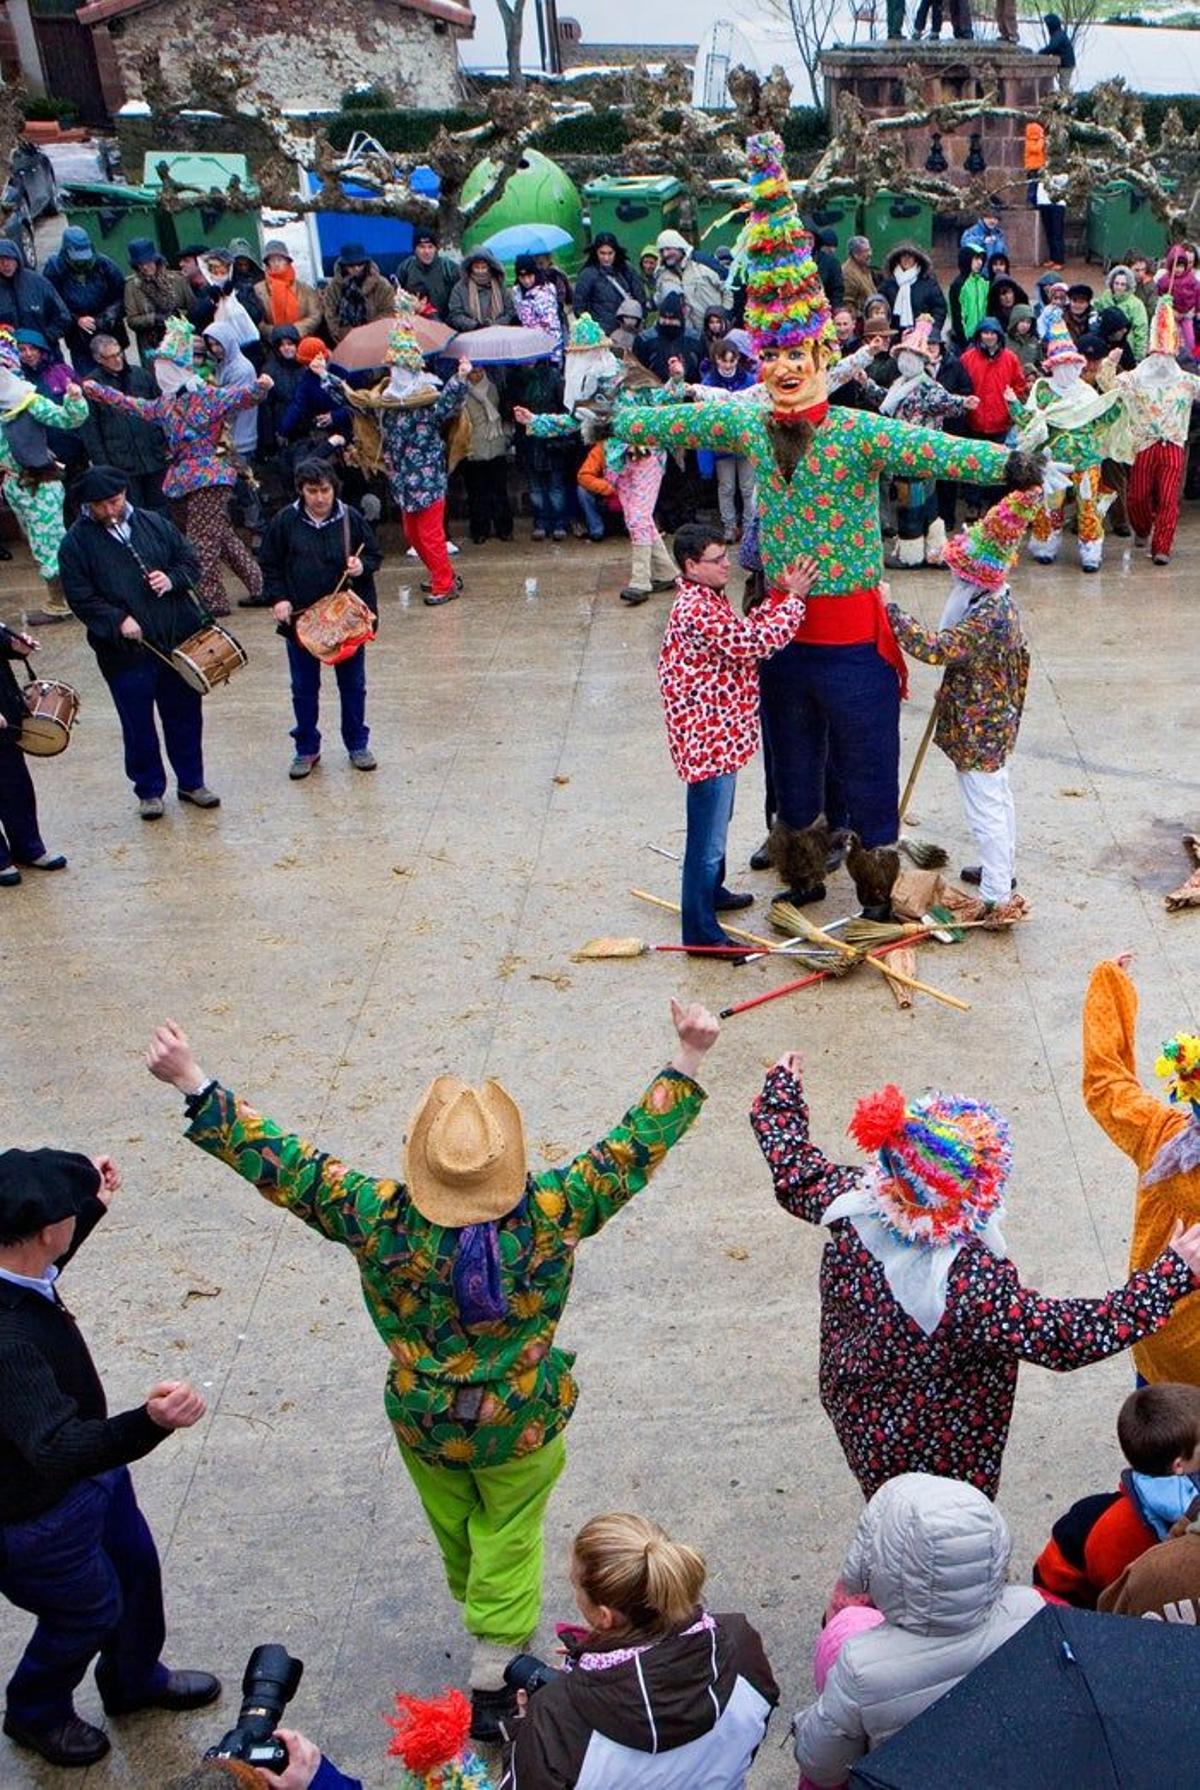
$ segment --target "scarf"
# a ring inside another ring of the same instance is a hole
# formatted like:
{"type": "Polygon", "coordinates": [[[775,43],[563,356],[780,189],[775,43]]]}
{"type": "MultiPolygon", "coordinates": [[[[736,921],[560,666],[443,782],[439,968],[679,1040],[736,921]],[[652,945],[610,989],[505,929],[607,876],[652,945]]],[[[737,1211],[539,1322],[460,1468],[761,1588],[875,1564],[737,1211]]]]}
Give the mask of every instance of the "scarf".
{"type": "Polygon", "coordinates": [[[1065,392],[1057,391],[1047,377],[1035,381],[1026,401],[1029,413],[1028,420],[1018,427],[1018,445],[1023,452],[1035,452],[1045,445],[1051,432],[1078,430],[1108,415],[1113,425],[1120,419],[1114,413],[1121,405],[1121,394],[1115,389],[1105,394],[1090,386],[1081,378],[1065,392]],[[1049,393],[1049,402],[1038,406],[1035,394],[1040,388],[1049,393]]]}
{"type": "Polygon", "coordinates": [[[201,389],[201,382],[194,369],[182,367],[161,357],[156,357],[154,364],[154,373],[160,392],[167,397],[172,397],[178,394],[196,392],[201,389]]]}
{"type": "Polygon", "coordinates": [[[267,285],[268,307],[271,321],[274,325],[297,324],[301,314],[296,287],[295,269],[289,264],[282,273],[267,271],[265,276],[267,285]]]}
{"type": "MultiPolygon", "coordinates": [[[[864,1170],[859,1185],[835,1199],[826,1210],[822,1223],[828,1227],[840,1220],[849,1220],[864,1247],[881,1266],[891,1294],[907,1315],[930,1337],[938,1327],[945,1312],[948,1277],[953,1264],[967,1240],[959,1238],[938,1246],[908,1240],[900,1236],[881,1214],[878,1202],[880,1171],[873,1167],[864,1170]]],[[[1004,1211],[1001,1206],[975,1235],[994,1256],[1003,1261],[1008,1255],[1000,1223],[1004,1211]]]]}
{"type": "Polygon", "coordinates": [[[1183,1129],[1163,1144],[1142,1177],[1141,1187],[1148,1187],[1173,1176],[1190,1173],[1200,1167],[1200,1123],[1193,1114],[1183,1129]]]}
{"type": "Polygon", "coordinates": [[[457,1232],[457,1245],[451,1272],[454,1295],[460,1320],[467,1327],[500,1321],[508,1315],[508,1302],[503,1290],[497,1224],[490,1222],[464,1226],[457,1232]]]}
{"type": "Polygon", "coordinates": [[[887,389],[886,395],[880,405],[880,414],[893,416],[902,402],[920,386],[926,378],[926,374],[920,373],[915,376],[897,381],[887,389]]]}
{"type": "Polygon", "coordinates": [[[482,324],[489,323],[502,313],[504,306],[503,283],[497,275],[490,273],[487,279],[481,283],[468,274],[466,282],[466,294],[468,308],[476,322],[482,324]],[[483,299],[486,293],[487,299],[486,306],[483,299]]]}
{"type": "Polygon", "coordinates": [[[893,309],[894,318],[907,329],[912,329],[915,323],[912,299],[913,288],[921,272],[919,263],[911,269],[905,270],[897,268],[893,276],[896,281],[898,290],[893,309]]]}

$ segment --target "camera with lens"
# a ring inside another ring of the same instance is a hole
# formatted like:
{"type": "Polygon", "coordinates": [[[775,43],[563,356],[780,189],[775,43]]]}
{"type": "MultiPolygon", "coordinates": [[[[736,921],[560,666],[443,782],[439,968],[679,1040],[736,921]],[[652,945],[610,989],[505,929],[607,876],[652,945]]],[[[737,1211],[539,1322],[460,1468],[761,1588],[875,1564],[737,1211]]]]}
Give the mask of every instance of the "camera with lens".
{"type": "Polygon", "coordinates": [[[562,1675],[558,1670],[533,1654],[523,1653],[514,1657],[504,1668],[504,1682],[512,1691],[524,1691],[528,1696],[543,1687],[554,1677],[562,1675]]]}
{"type": "Polygon", "coordinates": [[[252,1651],[244,1674],[242,1687],[243,1697],[236,1724],[206,1753],[205,1758],[229,1758],[277,1773],[286,1769],[288,1762],[287,1748],[274,1734],[284,1710],[297,1692],[303,1672],[303,1663],[290,1655],[282,1644],[262,1644],[252,1651]]]}

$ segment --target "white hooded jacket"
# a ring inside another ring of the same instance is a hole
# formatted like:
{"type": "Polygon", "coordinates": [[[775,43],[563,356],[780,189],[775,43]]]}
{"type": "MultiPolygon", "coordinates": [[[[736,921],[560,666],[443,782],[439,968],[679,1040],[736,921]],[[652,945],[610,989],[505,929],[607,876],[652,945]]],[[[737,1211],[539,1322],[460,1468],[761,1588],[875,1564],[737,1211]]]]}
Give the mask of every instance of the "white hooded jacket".
{"type": "Polygon", "coordinates": [[[886,1622],[847,1641],[833,1665],[819,1700],[793,1719],[795,1755],[804,1774],[821,1787],[843,1784],[858,1759],[907,1725],[1013,1635],[1044,1606],[1034,1589],[1006,1585],[1012,1543],[1003,1516],[982,1492],[966,1483],[917,1472],[891,1478],[868,1502],[843,1567],[842,1579],[847,1592],[868,1594],[886,1622]]]}

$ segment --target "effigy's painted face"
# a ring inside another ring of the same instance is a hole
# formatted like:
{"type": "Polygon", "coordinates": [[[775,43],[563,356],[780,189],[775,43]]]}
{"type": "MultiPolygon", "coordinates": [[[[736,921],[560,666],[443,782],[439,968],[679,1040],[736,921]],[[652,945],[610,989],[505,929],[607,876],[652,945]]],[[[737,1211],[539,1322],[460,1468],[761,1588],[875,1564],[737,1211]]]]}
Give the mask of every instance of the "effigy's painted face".
{"type": "Polygon", "coordinates": [[[807,341],[785,347],[765,346],[761,349],[759,369],[761,383],[767,388],[774,411],[785,416],[789,413],[800,413],[824,402],[827,396],[826,371],[833,353],[828,346],[820,342],[807,341]]]}

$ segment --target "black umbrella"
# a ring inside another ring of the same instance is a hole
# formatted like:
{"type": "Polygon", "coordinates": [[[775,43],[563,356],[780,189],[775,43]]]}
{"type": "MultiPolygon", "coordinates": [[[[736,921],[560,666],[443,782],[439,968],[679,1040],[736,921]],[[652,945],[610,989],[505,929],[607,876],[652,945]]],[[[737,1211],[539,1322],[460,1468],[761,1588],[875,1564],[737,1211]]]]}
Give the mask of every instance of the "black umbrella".
{"type": "Polygon", "coordinates": [[[880,1790],[1080,1790],[1176,1790],[1200,1780],[1200,1635],[1193,1627],[1049,1605],[946,1695],[854,1768],[850,1784],[880,1790]]]}

